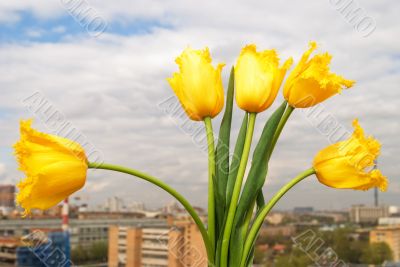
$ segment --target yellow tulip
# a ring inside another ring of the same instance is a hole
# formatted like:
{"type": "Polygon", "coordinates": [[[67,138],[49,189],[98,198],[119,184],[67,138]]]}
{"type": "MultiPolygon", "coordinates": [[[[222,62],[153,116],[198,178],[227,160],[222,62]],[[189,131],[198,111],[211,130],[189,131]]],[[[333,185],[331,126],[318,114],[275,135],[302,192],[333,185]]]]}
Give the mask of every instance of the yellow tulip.
{"type": "Polygon", "coordinates": [[[279,59],[276,50],[266,50],[259,52],[256,51],[256,46],[252,44],[244,47],[241,52],[236,64],[235,69],[236,101],[239,107],[247,112],[258,113],[263,111],[272,105],[275,99],[287,70],[291,66],[292,62],[291,58],[284,63],[282,67],[279,67],[279,59]]]}
{"type": "Polygon", "coordinates": [[[317,46],[315,42],[310,42],[310,49],[304,53],[299,63],[290,74],[287,79],[284,86],[284,97],[292,107],[299,108],[305,108],[313,106],[341,92],[342,89],[352,87],[356,81],[348,80],[334,73],[330,72],[329,65],[332,57],[329,53],[318,54],[309,60],[310,54],[315,50],[317,46]]]}
{"type": "Polygon", "coordinates": [[[384,192],[387,187],[387,178],[377,169],[370,170],[374,165],[377,158],[380,152],[380,143],[372,137],[366,137],[363,130],[356,119],[353,122],[354,131],[349,139],[329,146],[319,152],[314,159],[313,166],[316,172],[317,177],[321,183],[331,187],[338,188],[362,190],[367,190],[373,187],[378,187],[384,192]]]}
{"type": "Polygon", "coordinates": [[[35,208],[44,210],[54,206],[74,192],[80,189],[85,183],[88,165],[84,150],[80,145],[70,140],[56,136],[39,132],[31,128],[31,120],[21,121],[20,128],[21,138],[14,146],[15,152],[19,165],[19,169],[25,173],[26,178],[17,185],[19,192],[16,197],[16,201],[21,207],[25,209],[25,215],[29,214],[31,209],[35,208]]]}
{"type": "Polygon", "coordinates": [[[177,96],[188,116],[193,120],[200,121],[207,117],[215,117],[222,110],[224,103],[224,95],[221,74],[224,64],[218,64],[215,69],[211,63],[212,61],[208,47],[203,50],[194,50],[190,48],[186,48],[180,56],[174,61],[179,65],[180,73],[173,73],[173,77],[167,79],[170,85],[177,96]]]}

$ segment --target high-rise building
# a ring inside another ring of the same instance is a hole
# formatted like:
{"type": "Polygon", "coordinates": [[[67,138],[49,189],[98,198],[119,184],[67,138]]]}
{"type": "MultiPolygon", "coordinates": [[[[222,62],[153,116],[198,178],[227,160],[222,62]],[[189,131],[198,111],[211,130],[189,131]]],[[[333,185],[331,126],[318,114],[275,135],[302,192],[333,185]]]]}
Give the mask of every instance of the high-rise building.
{"type": "Polygon", "coordinates": [[[15,197],[15,186],[13,185],[0,185],[0,210],[2,213],[3,214],[9,214],[13,209],[14,211],[15,205],[14,199],[15,197]]]}
{"type": "Polygon", "coordinates": [[[126,209],[123,199],[115,196],[113,197],[108,198],[105,204],[105,210],[111,212],[118,212],[125,211],[126,209]]]}
{"type": "Polygon", "coordinates": [[[383,242],[387,243],[388,245],[391,249],[393,253],[393,259],[396,263],[400,261],[400,226],[380,226],[370,232],[370,243],[383,242]]]}
{"type": "Polygon", "coordinates": [[[350,213],[350,221],[356,223],[376,223],[380,217],[388,217],[389,215],[389,207],[384,205],[378,206],[353,205],[351,208],[350,213]]]}
{"type": "Polygon", "coordinates": [[[180,211],[180,207],[178,203],[176,201],[172,201],[170,202],[166,205],[163,207],[162,211],[166,213],[173,214],[175,214],[179,212],[180,211]]]}
{"type": "Polygon", "coordinates": [[[119,266],[134,267],[158,266],[181,267],[185,266],[200,267],[207,266],[207,256],[200,232],[195,224],[188,220],[175,222],[170,221],[163,227],[131,227],[111,226],[109,230],[109,257],[108,267],[121,267],[119,266]]]}

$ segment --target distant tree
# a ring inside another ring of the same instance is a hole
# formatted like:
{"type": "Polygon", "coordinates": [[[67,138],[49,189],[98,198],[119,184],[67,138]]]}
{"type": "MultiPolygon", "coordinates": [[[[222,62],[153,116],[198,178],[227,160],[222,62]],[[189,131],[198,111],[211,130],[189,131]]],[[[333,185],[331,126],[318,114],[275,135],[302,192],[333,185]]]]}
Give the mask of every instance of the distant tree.
{"type": "Polygon", "coordinates": [[[361,258],[363,254],[363,251],[369,246],[368,241],[353,241],[351,247],[351,252],[345,260],[346,262],[353,263],[363,263],[361,258]]]}
{"type": "Polygon", "coordinates": [[[368,241],[361,241],[350,238],[350,234],[354,231],[349,228],[344,228],[342,229],[337,229],[331,232],[327,232],[322,235],[322,239],[326,242],[324,246],[332,247],[333,251],[337,254],[338,258],[343,261],[349,263],[362,263],[361,259],[360,259],[362,255],[365,248],[369,246],[368,241]]]}
{"type": "Polygon", "coordinates": [[[299,249],[293,249],[291,254],[290,255],[278,256],[276,259],[274,267],[307,267],[311,265],[312,261],[309,257],[309,256],[299,249]]]}
{"type": "Polygon", "coordinates": [[[381,242],[377,242],[379,243],[373,243],[369,245],[366,249],[364,249],[361,259],[362,263],[369,264],[374,264],[379,265],[383,263],[385,261],[389,261],[393,259],[393,254],[390,248],[387,244],[388,243],[381,242]]]}
{"type": "Polygon", "coordinates": [[[71,259],[73,263],[78,264],[83,263],[88,261],[89,257],[87,251],[81,246],[79,246],[71,250],[71,259]]]}
{"type": "Polygon", "coordinates": [[[266,256],[266,253],[258,248],[257,246],[254,253],[254,263],[259,264],[263,263],[266,256]]]}
{"type": "Polygon", "coordinates": [[[349,231],[346,229],[338,229],[334,231],[333,242],[332,247],[338,256],[338,258],[345,262],[353,263],[357,263],[359,262],[359,258],[362,252],[363,251],[358,248],[361,246],[355,244],[355,241],[350,240],[349,235],[349,231]]]}
{"type": "Polygon", "coordinates": [[[76,263],[74,264],[89,263],[102,262],[106,262],[108,257],[108,247],[107,242],[94,242],[89,248],[85,248],[81,246],[76,247],[75,249],[71,250],[71,256],[72,262],[76,263]]]}
{"type": "Polygon", "coordinates": [[[94,243],[93,243],[89,250],[89,257],[91,261],[98,261],[103,262],[107,261],[108,255],[108,246],[107,242],[96,242],[94,243]]]}
{"type": "MultiPolygon", "coordinates": [[[[350,226],[343,228],[339,228],[332,231],[328,231],[318,232],[318,230],[314,230],[315,236],[314,240],[309,240],[317,243],[323,241],[321,245],[315,253],[323,255],[322,254],[331,250],[333,254],[330,254],[332,257],[344,262],[354,264],[380,264],[386,260],[392,260],[392,253],[387,244],[371,244],[370,246],[368,239],[360,239],[354,236],[355,228],[350,226]]],[[[280,267],[284,266],[297,267],[307,266],[307,264],[312,264],[311,259],[307,256],[305,252],[293,246],[293,241],[289,239],[287,241],[278,236],[273,237],[263,236],[262,242],[273,245],[278,239],[281,244],[285,244],[287,248],[284,255],[271,255],[266,257],[268,267],[280,267]]],[[[295,233],[300,235],[302,232],[295,233]]],[[[307,241],[305,245],[307,246],[307,241]]]]}
{"type": "Polygon", "coordinates": [[[272,246],[278,243],[281,244],[286,244],[290,245],[292,242],[290,238],[284,236],[280,233],[277,234],[272,236],[265,234],[260,234],[260,235],[257,241],[257,244],[267,244],[270,246],[272,246]]]}

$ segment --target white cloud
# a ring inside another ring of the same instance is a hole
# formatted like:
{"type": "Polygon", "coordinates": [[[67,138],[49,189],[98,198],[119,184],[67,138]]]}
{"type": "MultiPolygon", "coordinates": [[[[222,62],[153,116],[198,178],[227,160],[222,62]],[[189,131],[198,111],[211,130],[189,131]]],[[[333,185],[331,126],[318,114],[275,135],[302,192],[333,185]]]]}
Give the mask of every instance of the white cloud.
{"type": "Polygon", "coordinates": [[[110,183],[106,181],[98,182],[88,181],[86,185],[85,185],[87,189],[88,192],[95,193],[103,191],[110,185],[110,183]]]}
{"type": "Polygon", "coordinates": [[[30,30],[26,30],[25,34],[27,34],[25,35],[31,38],[39,38],[43,36],[44,32],[43,30],[37,29],[28,29],[30,30]]]}
{"type": "MultiPolygon", "coordinates": [[[[398,119],[400,93],[397,89],[399,82],[399,67],[400,41],[392,36],[398,36],[400,27],[396,21],[397,15],[390,5],[394,1],[383,1],[377,7],[374,1],[362,1],[365,8],[377,21],[377,30],[367,38],[362,38],[327,1],[310,1],[307,6],[299,2],[267,2],[203,1],[200,7],[184,1],[153,1],[141,6],[136,2],[119,0],[114,2],[102,1],[89,2],[110,20],[128,24],[138,19],[154,19],[174,26],[170,29],[155,29],[150,34],[127,36],[105,33],[95,40],[85,35],[73,36],[63,42],[53,43],[3,44],[0,51],[0,88],[2,95],[0,99],[0,147],[8,147],[16,140],[19,117],[32,117],[20,101],[38,90],[44,93],[58,109],[104,153],[106,161],[123,164],[151,173],[172,184],[197,205],[206,202],[207,159],[205,153],[192,144],[192,138],[184,133],[157,108],[157,104],[173,94],[164,79],[177,69],[173,60],[187,44],[197,48],[209,46],[215,61],[228,63],[223,75],[226,82],[229,68],[245,43],[256,42],[260,48],[277,48],[284,59],[292,55],[297,59],[306,48],[308,40],[315,39],[321,44],[321,51],[330,51],[333,55],[332,69],[358,82],[354,88],[326,102],[326,109],[349,129],[353,118],[358,116],[367,132],[375,134],[384,144],[380,165],[384,173],[393,181],[398,175],[395,155],[400,154],[400,148],[396,138],[400,130],[398,119]],[[2,110],[8,110],[8,116],[1,117],[2,110]]],[[[267,189],[269,195],[292,176],[308,167],[316,151],[328,144],[326,138],[318,133],[301,114],[295,113],[284,131],[271,163],[267,189]]],[[[168,195],[142,181],[109,172],[89,171],[87,191],[96,191],[92,199],[101,202],[108,196],[126,193],[133,200],[156,204],[169,199],[168,195]]],[[[282,207],[312,203],[327,207],[340,196],[337,206],[342,207],[368,198],[368,193],[340,192],[322,187],[314,180],[301,186],[292,193],[294,201],[290,198],[282,207]],[[307,199],[301,192],[307,192],[307,199]]],[[[26,1],[18,4],[0,5],[0,14],[5,10],[30,10],[43,19],[50,17],[52,12],[61,15],[60,7],[48,2],[26,1]],[[41,4],[44,10],[38,11],[41,4]]],[[[260,134],[262,126],[270,110],[258,117],[256,137],[260,134]]],[[[242,112],[235,110],[234,130],[239,127],[242,112]]],[[[390,188],[385,200],[399,204],[390,188]]],[[[15,170],[7,164],[11,177],[20,177],[15,170]]],[[[35,126],[45,129],[40,121],[36,121],[35,126]]],[[[1,162],[11,162],[11,156],[1,162]]],[[[219,118],[214,124],[216,130],[219,118]]]]}
{"type": "Polygon", "coordinates": [[[57,26],[52,28],[52,32],[57,33],[61,33],[59,34],[64,33],[66,32],[66,27],[62,26],[57,26]]]}

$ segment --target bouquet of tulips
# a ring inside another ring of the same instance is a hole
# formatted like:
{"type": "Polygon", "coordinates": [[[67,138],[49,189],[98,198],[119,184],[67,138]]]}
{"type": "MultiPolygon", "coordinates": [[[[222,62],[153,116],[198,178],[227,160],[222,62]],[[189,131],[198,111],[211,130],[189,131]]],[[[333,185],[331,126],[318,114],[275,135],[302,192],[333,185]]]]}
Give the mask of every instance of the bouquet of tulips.
{"type": "Polygon", "coordinates": [[[31,128],[31,120],[21,122],[21,139],[14,146],[20,168],[26,174],[26,178],[18,184],[17,202],[25,211],[25,217],[33,209],[47,209],[55,205],[84,186],[88,167],[126,173],[148,181],[163,189],[177,199],[191,216],[201,232],[207,253],[209,266],[234,267],[252,266],[255,241],[265,218],[282,196],[298,183],[307,177],[315,175],[319,182],[334,188],[364,190],[374,187],[386,190],[387,180],[378,169],[372,168],[380,151],[380,143],[373,138],[365,135],[357,120],[353,121],[354,132],[348,139],[328,146],[317,153],[310,167],[281,188],[273,197],[266,202],[262,191],[268,172],[268,164],[281,132],[293,111],[298,108],[309,108],[341,92],[341,90],[353,86],[354,82],[329,71],[331,56],[328,52],[311,57],[311,53],[316,49],[316,42],[311,42],[309,47],[284,82],[283,91],[284,101],[270,116],[265,124],[252,156],[251,164],[248,164],[257,114],[269,108],[275,100],[286,73],[294,62],[291,58],[281,64],[276,50],[257,51],[256,45],[248,45],[243,48],[231,72],[225,100],[221,74],[224,64],[213,67],[209,49],[195,50],[188,48],[175,60],[180,69],[168,81],[190,119],[204,122],[207,136],[209,157],[208,200],[208,221],[203,222],[192,206],[181,194],[165,183],[150,175],[133,169],[101,162],[89,162],[81,145],[71,140],[39,132],[31,128]],[[233,150],[230,144],[233,103],[234,96],[238,107],[244,111],[243,120],[233,150]],[[222,111],[225,103],[225,108],[216,144],[212,127],[212,119],[222,111]],[[248,168],[247,179],[244,179],[248,168]]]}

